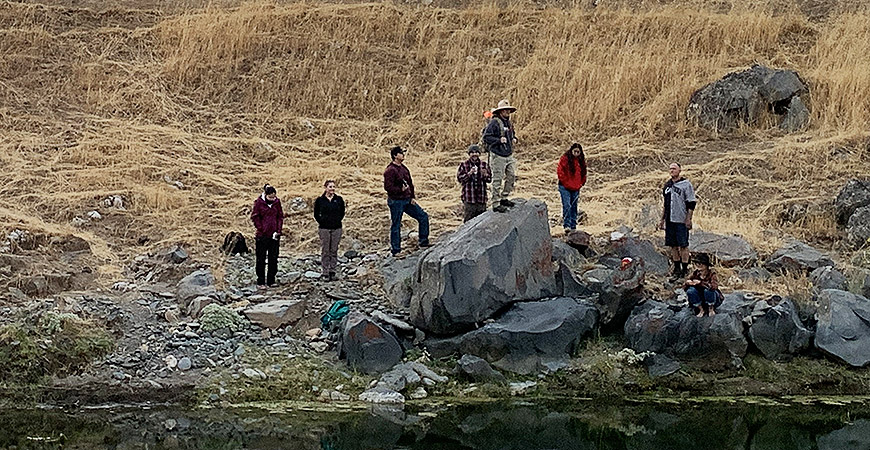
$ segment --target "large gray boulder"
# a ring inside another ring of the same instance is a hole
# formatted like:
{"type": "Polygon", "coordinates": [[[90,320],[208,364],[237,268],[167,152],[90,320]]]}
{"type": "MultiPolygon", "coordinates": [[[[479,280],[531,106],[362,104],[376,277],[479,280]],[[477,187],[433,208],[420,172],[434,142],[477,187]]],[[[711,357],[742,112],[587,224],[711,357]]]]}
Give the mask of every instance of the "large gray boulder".
{"type": "Polygon", "coordinates": [[[427,347],[433,356],[438,357],[457,352],[466,355],[472,355],[485,359],[500,369],[521,374],[553,371],[565,365],[568,358],[583,337],[591,333],[597,325],[598,312],[589,301],[563,297],[539,301],[515,303],[501,316],[481,328],[453,338],[427,341],[427,347]]]}
{"type": "Polygon", "coordinates": [[[794,240],[789,243],[775,252],[764,265],[764,268],[773,273],[808,273],[820,267],[831,266],[835,266],[832,259],[818,250],[800,241],[794,240]]]}
{"type": "Polygon", "coordinates": [[[849,219],[846,226],[847,240],[850,245],[854,248],[860,248],[870,243],[870,206],[865,206],[856,209],[849,219]]]}
{"type": "Polygon", "coordinates": [[[815,342],[816,347],[828,354],[854,367],[863,367],[870,363],[870,299],[840,290],[829,289],[821,292],[819,296],[819,306],[817,312],[817,324],[815,342]]]}
{"type": "Polygon", "coordinates": [[[243,311],[244,315],[252,322],[266,328],[275,329],[288,325],[292,325],[299,321],[305,314],[307,303],[306,299],[298,299],[294,300],[276,300],[260,304],[257,304],[247,308],[243,311]]]}
{"type": "Polygon", "coordinates": [[[870,449],[870,421],[863,419],[857,419],[837,430],[821,436],[817,437],[817,450],[840,450],[844,449],[857,450],[861,450],[870,449]]]}
{"type": "Polygon", "coordinates": [[[200,269],[186,276],[179,281],[176,288],[176,300],[183,310],[187,310],[189,303],[194,299],[198,297],[217,297],[217,292],[215,286],[215,278],[210,269],[200,269]]]}
{"type": "Polygon", "coordinates": [[[695,253],[707,253],[714,257],[718,264],[724,267],[746,266],[755,262],[758,256],[749,243],[741,237],[734,235],[722,235],[701,231],[695,231],[689,243],[689,251],[695,253]]]}
{"type": "Polygon", "coordinates": [[[563,276],[564,290],[567,294],[570,290],[576,292],[576,295],[588,296],[600,313],[599,321],[602,327],[607,327],[613,324],[621,326],[622,322],[628,315],[639,301],[643,299],[644,291],[645,268],[642,260],[635,260],[626,267],[618,267],[614,269],[604,268],[594,268],[574,277],[574,281],[570,282],[563,276]]]}
{"type": "Polygon", "coordinates": [[[462,225],[457,231],[423,254],[411,283],[410,316],[412,323],[422,329],[435,334],[448,334],[466,330],[491,317],[498,311],[515,301],[539,299],[556,294],[555,276],[546,204],[533,199],[528,201],[520,200],[506,213],[484,214],[462,225]]]}
{"type": "Polygon", "coordinates": [[[652,242],[629,235],[624,235],[616,239],[612,239],[608,250],[608,254],[612,254],[622,258],[629,257],[633,259],[639,259],[643,261],[645,270],[650,273],[661,275],[667,274],[669,270],[669,261],[667,257],[657,249],[652,242]]]}
{"type": "Polygon", "coordinates": [[[410,304],[412,292],[413,282],[421,254],[416,253],[403,258],[389,258],[380,266],[380,272],[384,279],[383,287],[387,295],[393,302],[397,306],[407,308],[410,304]]]}
{"type": "Polygon", "coordinates": [[[852,179],[840,190],[834,202],[838,222],[842,225],[847,225],[849,219],[858,208],[870,206],[870,179],[852,179]]]}
{"type": "Polygon", "coordinates": [[[721,79],[705,86],[692,94],[686,113],[688,118],[703,127],[715,130],[728,130],[743,124],[755,124],[768,110],[780,116],[780,127],[789,130],[795,130],[805,126],[809,116],[805,103],[793,100],[809,91],[795,71],[773,69],[759,65],[754,65],[749,69],[728,74],[721,79]]]}
{"type": "Polygon", "coordinates": [[[827,289],[847,290],[847,280],[844,274],[833,267],[826,266],[813,270],[810,274],[810,280],[812,283],[814,288],[819,291],[827,289]]]}
{"type": "Polygon", "coordinates": [[[637,352],[649,351],[662,354],[704,370],[718,370],[724,368],[741,368],[748,344],[743,332],[742,318],[736,313],[723,311],[713,317],[696,317],[689,308],[674,310],[664,303],[653,301],[648,301],[634,309],[624,327],[624,331],[630,347],[637,352]]]}
{"type": "Polygon", "coordinates": [[[799,319],[797,310],[793,302],[788,299],[783,299],[780,303],[766,310],[763,315],[753,318],[749,331],[750,340],[762,353],[768,359],[779,361],[787,361],[792,359],[794,355],[806,349],[809,345],[812,333],[806,329],[799,319]]]}
{"type": "Polygon", "coordinates": [[[346,359],[348,364],[353,368],[365,373],[379,373],[388,370],[401,361],[403,355],[403,351],[396,337],[388,332],[368,316],[358,312],[350,312],[343,321],[342,326],[340,356],[346,359]]]}

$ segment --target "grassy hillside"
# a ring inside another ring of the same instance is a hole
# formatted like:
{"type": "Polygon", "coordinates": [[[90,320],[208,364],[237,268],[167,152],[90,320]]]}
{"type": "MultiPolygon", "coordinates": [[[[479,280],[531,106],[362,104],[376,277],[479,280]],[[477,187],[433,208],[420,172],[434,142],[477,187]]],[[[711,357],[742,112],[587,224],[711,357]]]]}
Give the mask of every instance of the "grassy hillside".
{"type": "MultiPolygon", "coordinates": [[[[144,248],[182,241],[216,261],[215,248],[228,230],[250,231],[247,209],[266,181],[275,185],[285,202],[298,195],[312,201],[325,178],[338,178],[339,191],[350,203],[345,235],[385,249],[388,221],[381,181],[390,145],[405,145],[422,204],[431,213],[435,234],[460,224],[455,170],[468,144],[478,139],[482,110],[507,97],[520,108],[514,117],[520,138],[518,195],[546,199],[554,218],[560,210],[555,185],[555,161],[573,140],[584,143],[590,162],[590,182],[580,197],[592,232],[604,232],[622,223],[643,227],[642,205],[657,205],[667,163],[678,159],[696,185],[701,202],[696,223],[707,230],[741,232],[764,250],[778,243],[776,214],[790,202],[828,202],[847,178],[870,173],[870,56],[870,13],[853,2],[775,1],[601,2],[435,4],[290,2],[212,3],[125,2],[77,7],[60,0],[50,4],[8,2],[0,6],[0,228],[76,234],[90,242],[108,280],[126,256],[142,252],[139,237],[151,238],[144,248]],[[691,93],[702,85],[756,62],[797,70],[811,87],[812,123],[806,132],[784,136],[773,127],[715,135],[686,124],[684,110],[691,93]],[[107,218],[78,228],[69,224],[115,193],[128,199],[127,211],[101,210],[107,218]],[[176,190],[165,177],[185,185],[176,190]]],[[[836,228],[824,213],[785,231],[835,247],[836,228]]],[[[313,222],[307,212],[293,215],[287,249],[315,249],[313,222]]]]}

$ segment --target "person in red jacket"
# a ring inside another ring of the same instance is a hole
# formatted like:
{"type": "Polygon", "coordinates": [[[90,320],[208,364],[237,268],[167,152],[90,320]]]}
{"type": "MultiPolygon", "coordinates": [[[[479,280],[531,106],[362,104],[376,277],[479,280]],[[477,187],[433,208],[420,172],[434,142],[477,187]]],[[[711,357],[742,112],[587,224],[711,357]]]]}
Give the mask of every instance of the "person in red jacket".
{"type": "Polygon", "coordinates": [[[557,169],[558,181],[558,188],[561,199],[563,218],[563,223],[565,234],[576,229],[577,221],[579,193],[580,188],[585,185],[587,177],[587,166],[584,153],[582,147],[579,143],[573,143],[567,151],[560,158],[557,169]]]}
{"type": "Polygon", "coordinates": [[[282,233],[284,215],[280,201],[273,186],[266,184],[263,192],[254,202],[251,215],[252,221],[256,229],[255,239],[256,245],[256,265],[257,283],[259,290],[275,284],[279,247],[279,240],[282,233]],[[268,259],[268,273],[266,273],[266,265],[268,259]]]}

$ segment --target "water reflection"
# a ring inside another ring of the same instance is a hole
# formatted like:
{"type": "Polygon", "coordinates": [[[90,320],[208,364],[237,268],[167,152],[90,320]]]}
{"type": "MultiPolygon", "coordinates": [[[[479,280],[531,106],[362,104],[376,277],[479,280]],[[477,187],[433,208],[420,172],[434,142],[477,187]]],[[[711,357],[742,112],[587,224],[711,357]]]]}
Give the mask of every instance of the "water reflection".
{"type": "Polygon", "coordinates": [[[650,449],[751,449],[870,449],[870,411],[862,404],[847,406],[783,406],[696,404],[672,405],[603,405],[564,402],[535,404],[518,402],[469,406],[443,407],[413,412],[379,409],[362,412],[311,412],[295,410],[232,409],[208,410],[150,409],[123,407],[95,410],[64,411],[52,410],[0,411],[0,449],[321,449],[331,450],[408,449],[542,450],[607,449],[645,450],[650,449]]]}

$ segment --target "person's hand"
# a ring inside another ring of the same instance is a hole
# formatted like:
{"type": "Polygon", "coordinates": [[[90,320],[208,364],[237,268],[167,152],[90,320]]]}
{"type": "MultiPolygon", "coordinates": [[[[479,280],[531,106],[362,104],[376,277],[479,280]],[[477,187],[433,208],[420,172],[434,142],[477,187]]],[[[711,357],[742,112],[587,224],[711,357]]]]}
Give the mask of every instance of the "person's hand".
{"type": "Polygon", "coordinates": [[[665,230],[666,229],[665,224],[665,220],[663,219],[661,219],[658,226],[658,229],[663,230],[665,230]]]}
{"type": "Polygon", "coordinates": [[[501,143],[507,143],[507,138],[505,137],[501,137],[500,140],[501,143]]]}
{"type": "Polygon", "coordinates": [[[273,239],[275,240],[279,240],[279,238],[281,235],[281,233],[279,232],[274,232],[272,236],[273,239]]]}
{"type": "Polygon", "coordinates": [[[686,226],[688,230],[691,230],[693,227],[691,219],[687,219],[685,223],[686,226]]]}
{"type": "Polygon", "coordinates": [[[472,175],[473,174],[475,174],[479,171],[478,170],[477,166],[473,166],[471,170],[472,175]]]}
{"type": "Polygon", "coordinates": [[[417,203],[415,199],[411,199],[410,204],[413,205],[417,205],[417,203]]]}
{"type": "Polygon", "coordinates": [[[517,144],[518,142],[519,141],[515,138],[513,138],[512,142],[514,143],[512,144],[517,144]]]}

